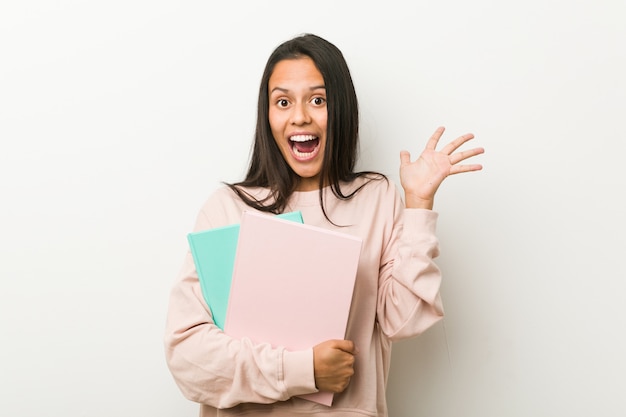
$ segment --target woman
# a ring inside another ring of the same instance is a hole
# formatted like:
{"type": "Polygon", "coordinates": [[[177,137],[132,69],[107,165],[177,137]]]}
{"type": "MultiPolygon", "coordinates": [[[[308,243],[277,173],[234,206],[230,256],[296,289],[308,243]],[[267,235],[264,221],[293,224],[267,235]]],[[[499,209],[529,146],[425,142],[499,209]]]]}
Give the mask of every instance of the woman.
{"type": "Polygon", "coordinates": [[[243,181],[220,188],[208,199],[198,216],[195,230],[203,230],[240,222],[242,211],[250,208],[273,213],[301,210],[305,223],[358,236],[363,244],[345,340],[329,340],[303,351],[293,352],[230,337],[215,326],[202,295],[192,257],[188,253],[179,279],[172,290],[166,332],[166,355],[171,372],[186,398],[201,404],[201,416],[263,415],[286,416],[313,414],[319,416],[387,416],[385,389],[389,367],[391,342],[419,334],[441,319],[443,310],[439,293],[441,274],[433,260],[438,254],[438,242],[435,233],[437,214],[431,210],[437,188],[448,175],[482,169],[480,165],[458,163],[483,152],[481,148],[460,152],[454,152],[474,136],[470,134],[459,137],[438,152],[436,147],[444,128],[437,129],[416,161],[412,161],[408,152],[401,152],[400,177],[405,199],[398,194],[396,187],[381,174],[354,171],[358,142],[358,112],[356,95],[347,65],[340,51],[324,39],[311,34],[297,37],[280,45],[269,58],[261,82],[254,147],[248,173],[243,181]],[[336,392],[332,408],[296,397],[319,391],[336,392]]]}

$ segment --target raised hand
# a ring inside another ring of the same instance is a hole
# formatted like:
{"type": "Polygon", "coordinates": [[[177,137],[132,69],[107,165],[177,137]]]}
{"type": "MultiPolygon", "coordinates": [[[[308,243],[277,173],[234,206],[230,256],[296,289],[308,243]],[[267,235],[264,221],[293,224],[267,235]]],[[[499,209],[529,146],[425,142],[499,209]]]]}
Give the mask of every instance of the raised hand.
{"type": "Polygon", "coordinates": [[[421,208],[432,209],[435,194],[444,179],[451,175],[467,172],[482,170],[482,164],[458,164],[460,162],[484,152],[484,148],[474,148],[469,150],[455,152],[460,147],[475,136],[471,133],[460,136],[445,146],[440,151],[436,150],[437,145],[444,132],[445,127],[439,127],[430,138],[418,159],[412,162],[409,152],[405,150],[400,152],[400,181],[405,193],[405,203],[407,208],[421,208]]]}

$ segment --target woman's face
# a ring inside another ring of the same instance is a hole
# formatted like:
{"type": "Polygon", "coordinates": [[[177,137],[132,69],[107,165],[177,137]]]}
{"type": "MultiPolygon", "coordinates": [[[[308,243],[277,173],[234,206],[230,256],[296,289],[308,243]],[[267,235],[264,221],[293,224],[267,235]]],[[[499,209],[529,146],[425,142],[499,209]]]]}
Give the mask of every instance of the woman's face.
{"type": "Polygon", "coordinates": [[[283,60],[277,63],[269,80],[268,88],[269,94],[269,122],[273,136],[284,158],[293,171],[301,178],[297,188],[298,191],[311,191],[319,188],[319,178],[322,166],[326,142],[327,114],[326,91],[323,77],[311,59],[307,57],[283,60]]]}

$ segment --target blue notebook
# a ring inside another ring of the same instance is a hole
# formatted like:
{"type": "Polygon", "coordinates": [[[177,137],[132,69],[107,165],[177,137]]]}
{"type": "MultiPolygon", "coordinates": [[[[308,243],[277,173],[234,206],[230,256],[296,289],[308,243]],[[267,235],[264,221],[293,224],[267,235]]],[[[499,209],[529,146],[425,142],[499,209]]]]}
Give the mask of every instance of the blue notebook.
{"type": "MultiPolygon", "coordinates": [[[[212,313],[214,323],[223,330],[227,310],[240,227],[239,223],[202,231],[189,233],[187,237],[196,268],[203,296],[212,313]]],[[[278,215],[276,216],[292,221],[303,223],[301,211],[296,211],[278,215]]]]}

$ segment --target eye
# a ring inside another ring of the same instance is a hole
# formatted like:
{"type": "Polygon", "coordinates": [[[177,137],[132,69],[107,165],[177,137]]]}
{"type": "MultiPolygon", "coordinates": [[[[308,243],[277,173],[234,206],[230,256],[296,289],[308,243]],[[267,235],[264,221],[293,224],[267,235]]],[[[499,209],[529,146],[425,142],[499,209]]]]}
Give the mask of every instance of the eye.
{"type": "Polygon", "coordinates": [[[278,107],[282,107],[283,108],[288,107],[289,103],[289,101],[285,99],[279,99],[276,103],[278,107]]]}
{"type": "Polygon", "coordinates": [[[322,97],[316,97],[312,99],[312,103],[317,106],[319,106],[323,105],[326,101],[326,99],[322,97]]]}

